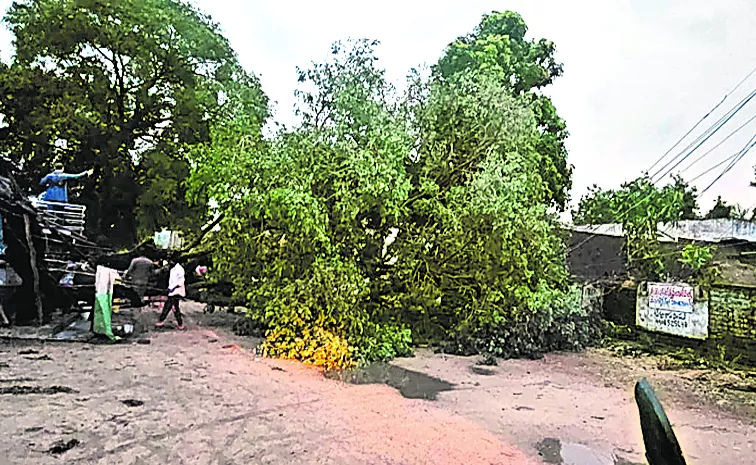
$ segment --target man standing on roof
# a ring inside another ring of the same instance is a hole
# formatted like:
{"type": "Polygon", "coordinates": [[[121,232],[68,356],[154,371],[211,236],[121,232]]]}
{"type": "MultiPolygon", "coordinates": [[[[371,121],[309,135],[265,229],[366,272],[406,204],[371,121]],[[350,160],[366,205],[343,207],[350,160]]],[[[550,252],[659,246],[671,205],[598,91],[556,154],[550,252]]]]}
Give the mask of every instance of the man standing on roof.
{"type": "Polygon", "coordinates": [[[65,173],[62,165],[57,165],[55,171],[45,176],[41,181],[40,184],[45,186],[46,190],[39,196],[40,200],[51,202],[68,203],[68,194],[67,185],[69,180],[79,179],[85,176],[89,176],[93,173],[93,169],[77,174],[71,174],[65,173]]]}
{"type": "Polygon", "coordinates": [[[179,264],[177,255],[172,255],[169,261],[171,268],[169,277],[168,296],[158,322],[156,323],[156,327],[160,328],[164,326],[164,322],[172,307],[178,325],[177,329],[184,330],[183,319],[180,311],[179,304],[180,300],[186,296],[185,283],[185,272],[183,267],[179,264]]]}

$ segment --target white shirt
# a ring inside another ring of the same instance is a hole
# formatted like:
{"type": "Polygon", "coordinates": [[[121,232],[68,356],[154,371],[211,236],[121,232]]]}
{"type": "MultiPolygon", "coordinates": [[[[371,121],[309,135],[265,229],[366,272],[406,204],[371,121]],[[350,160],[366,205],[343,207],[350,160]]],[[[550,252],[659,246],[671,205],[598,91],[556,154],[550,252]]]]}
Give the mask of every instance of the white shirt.
{"type": "Polygon", "coordinates": [[[179,296],[184,297],[186,296],[185,285],[185,273],[184,269],[180,264],[176,264],[170,271],[169,282],[169,296],[179,296]]]}

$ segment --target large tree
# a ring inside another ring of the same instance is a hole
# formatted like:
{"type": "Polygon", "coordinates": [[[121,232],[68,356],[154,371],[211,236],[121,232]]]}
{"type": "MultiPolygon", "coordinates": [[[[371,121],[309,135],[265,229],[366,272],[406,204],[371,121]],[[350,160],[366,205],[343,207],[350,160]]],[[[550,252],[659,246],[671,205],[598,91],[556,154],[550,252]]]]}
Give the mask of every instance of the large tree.
{"type": "Polygon", "coordinates": [[[31,182],[58,160],[74,170],[95,168],[95,174],[82,199],[89,207],[90,228],[96,233],[124,243],[134,241],[138,224],[145,233],[158,226],[170,226],[178,211],[185,218],[202,219],[202,207],[190,214],[183,206],[183,181],[189,170],[188,148],[208,138],[210,122],[226,118],[234,99],[246,99],[258,129],[267,115],[267,101],[256,78],[240,68],[236,55],[214,22],[188,4],[175,0],[123,0],[116,2],[97,0],[27,0],[14,2],[5,18],[14,36],[15,58],[0,84],[7,93],[3,111],[9,126],[9,137],[4,139],[5,149],[22,165],[31,182]]]}
{"type": "Polygon", "coordinates": [[[557,113],[551,99],[542,93],[542,89],[549,85],[562,74],[562,65],[555,59],[555,44],[545,39],[535,40],[525,38],[528,28],[521,16],[514,12],[508,11],[503,13],[495,12],[485,15],[475,30],[451,43],[433,70],[434,78],[440,81],[448,81],[456,76],[479,72],[492,76],[504,91],[528,104],[535,117],[539,135],[535,148],[540,157],[538,167],[541,176],[548,185],[551,204],[562,210],[566,207],[571,186],[572,167],[568,165],[565,141],[568,135],[565,122],[557,113]]]}

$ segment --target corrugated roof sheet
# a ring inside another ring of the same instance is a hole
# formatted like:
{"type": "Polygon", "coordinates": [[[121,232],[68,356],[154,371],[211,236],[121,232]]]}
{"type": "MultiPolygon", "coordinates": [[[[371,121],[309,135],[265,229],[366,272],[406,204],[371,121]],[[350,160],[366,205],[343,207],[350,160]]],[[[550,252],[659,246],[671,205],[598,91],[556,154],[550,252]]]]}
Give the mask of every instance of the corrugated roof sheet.
{"type": "MultiPolygon", "coordinates": [[[[674,242],[680,239],[716,243],[736,240],[756,243],[756,223],[741,220],[727,219],[715,219],[711,220],[687,220],[674,223],[660,223],[658,227],[660,242],[674,242]]],[[[623,237],[623,229],[621,224],[617,223],[610,224],[588,225],[565,225],[566,229],[573,231],[591,234],[618,237],[623,237]]]]}

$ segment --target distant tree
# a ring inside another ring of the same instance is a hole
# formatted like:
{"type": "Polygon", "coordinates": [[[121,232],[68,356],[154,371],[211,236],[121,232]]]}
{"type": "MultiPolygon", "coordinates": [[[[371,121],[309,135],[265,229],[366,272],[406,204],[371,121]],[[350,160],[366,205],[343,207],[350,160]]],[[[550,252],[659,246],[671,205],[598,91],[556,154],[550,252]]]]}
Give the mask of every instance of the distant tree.
{"type": "Polygon", "coordinates": [[[676,220],[690,220],[698,218],[697,191],[695,187],[690,186],[681,178],[677,177],[672,184],[661,188],[656,188],[648,182],[639,183],[639,180],[624,184],[620,190],[604,190],[595,185],[589,188],[589,192],[580,199],[577,209],[572,211],[572,219],[574,224],[580,225],[591,224],[622,223],[627,210],[634,206],[620,200],[630,196],[630,190],[637,189],[642,185],[647,195],[669,206],[675,206],[678,210],[669,212],[664,216],[676,220]],[[680,200],[670,201],[673,197],[680,200]]]}
{"type": "Polygon", "coordinates": [[[184,220],[202,221],[204,207],[188,212],[182,197],[184,179],[189,172],[188,148],[208,139],[210,122],[225,119],[234,98],[245,98],[254,104],[258,128],[267,116],[267,101],[256,78],[242,70],[234,52],[213,21],[188,4],[175,0],[66,1],[52,0],[26,0],[13,2],[5,19],[14,36],[15,59],[1,74],[2,104],[8,127],[1,146],[17,161],[23,162],[28,188],[57,160],[76,170],[93,167],[96,171],[82,199],[89,207],[92,232],[125,243],[133,242],[140,224],[144,233],[159,225],[169,226],[180,213],[184,220]],[[248,91],[235,92],[241,87],[248,91]]]}
{"type": "Polygon", "coordinates": [[[727,202],[722,200],[721,196],[718,196],[715,204],[709,212],[703,217],[706,219],[733,219],[744,220],[749,216],[749,212],[738,205],[739,204],[728,205],[727,202]]]}
{"type": "Polygon", "coordinates": [[[730,218],[733,210],[733,206],[727,205],[722,199],[719,195],[715,204],[713,208],[703,217],[706,219],[723,219],[730,218]]]}
{"type": "Polygon", "coordinates": [[[679,192],[682,192],[682,207],[680,220],[694,220],[699,219],[698,210],[699,212],[697,187],[688,185],[681,177],[675,177],[674,179],[673,188],[679,192]]]}
{"type": "Polygon", "coordinates": [[[566,207],[571,186],[572,167],[568,165],[565,141],[568,135],[565,122],[558,115],[551,99],[539,91],[562,75],[562,64],[555,60],[555,44],[545,39],[536,40],[526,39],[527,25],[518,13],[508,11],[503,13],[495,12],[485,15],[473,32],[459,38],[450,44],[433,70],[434,78],[441,82],[452,80],[456,76],[479,72],[496,79],[499,85],[511,95],[527,103],[535,116],[539,134],[534,147],[540,156],[539,167],[540,175],[548,186],[551,204],[562,210],[566,207]]]}
{"type": "Polygon", "coordinates": [[[580,200],[577,209],[572,211],[572,222],[577,225],[598,224],[605,224],[617,222],[612,206],[614,191],[610,190],[604,190],[594,184],[580,200]]]}

